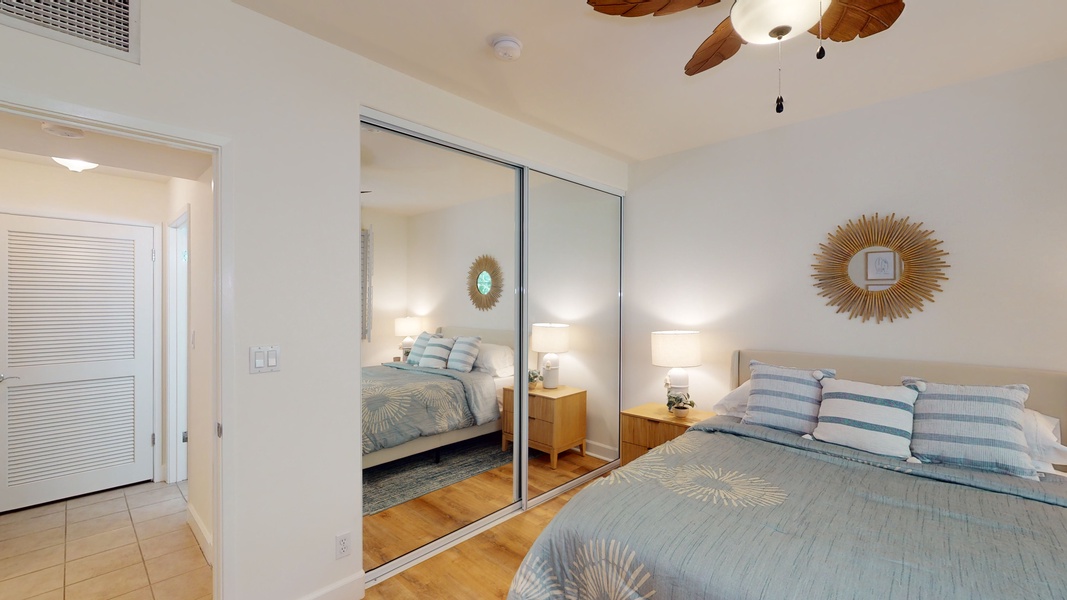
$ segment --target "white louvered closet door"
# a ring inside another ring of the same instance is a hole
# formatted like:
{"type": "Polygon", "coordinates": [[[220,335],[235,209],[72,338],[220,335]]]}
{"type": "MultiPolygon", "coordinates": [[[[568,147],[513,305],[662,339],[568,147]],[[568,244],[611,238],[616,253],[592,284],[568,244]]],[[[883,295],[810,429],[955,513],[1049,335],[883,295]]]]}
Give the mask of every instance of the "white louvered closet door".
{"type": "Polygon", "coordinates": [[[153,476],[151,437],[153,418],[153,233],[152,228],[0,214],[0,315],[5,325],[0,344],[0,371],[7,379],[0,384],[0,512],[149,479],[153,476]]]}

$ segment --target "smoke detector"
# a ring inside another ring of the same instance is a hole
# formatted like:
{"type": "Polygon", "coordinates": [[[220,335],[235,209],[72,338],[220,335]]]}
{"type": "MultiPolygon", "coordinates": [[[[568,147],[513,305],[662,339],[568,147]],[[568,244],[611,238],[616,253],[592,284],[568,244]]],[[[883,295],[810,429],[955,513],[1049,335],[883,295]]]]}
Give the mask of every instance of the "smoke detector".
{"type": "Polygon", "coordinates": [[[496,57],[504,61],[515,61],[521,56],[522,45],[521,41],[514,37],[510,36],[504,36],[494,39],[491,43],[496,57]]]}
{"type": "Polygon", "coordinates": [[[80,139],[85,137],[84,131],[74,127],[66,126],[48,122],[41,122],[41,129],[47,133],[59,137],[70,139],[80,139]]]}

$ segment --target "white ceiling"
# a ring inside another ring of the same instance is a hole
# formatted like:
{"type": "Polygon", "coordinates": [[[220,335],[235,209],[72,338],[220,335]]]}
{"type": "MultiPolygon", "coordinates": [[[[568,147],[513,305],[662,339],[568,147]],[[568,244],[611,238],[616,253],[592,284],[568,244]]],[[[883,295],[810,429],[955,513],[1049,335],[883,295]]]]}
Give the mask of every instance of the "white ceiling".
{"type": "Polygon", "coordinates": [[[132,178],[162,180],[173,177],[196,180],[212,165],[212,154],[172,148],[161,144],[149,143],[93,131],[84,131],[85,137],[78,139],[69,139],[45,133],[40,120],[0,111],[0,158],[51,165],[59,169],[66,169],[53,162],[50,157],[81,159],[101,165],[92,172],[132,178]]]}
{"type": "Polygon", "coordinates": [[[1060,29],[1067,20],[1067,3],[1063,0],[909,0],[901,19],[887,32],[844,44],[827,42],[828,58],[816,62],[817,38],[806,34],[783,44],[785,114],[773,112],[777,89],[777,47],[745,45],[735,57],[703,74],[687,78],[682,69],[696,48],[728,14],[732,1],[662,17],[620,18],[595,13],[583,0],[316,0],[310,3],[287,0],[234,0],[241,4],[361,55],[510,116],[628,160],[643,160],[1066,56],[1067,38],[1060,29]],[[524,45],[521,58],[512,64],[495,59],[488,41],[502,34],[517,36],[524,45]]]}

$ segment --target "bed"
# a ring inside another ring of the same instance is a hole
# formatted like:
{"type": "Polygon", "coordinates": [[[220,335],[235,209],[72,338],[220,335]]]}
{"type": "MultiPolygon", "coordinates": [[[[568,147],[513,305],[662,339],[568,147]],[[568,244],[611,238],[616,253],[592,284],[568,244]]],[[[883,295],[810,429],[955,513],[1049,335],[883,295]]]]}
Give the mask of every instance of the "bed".
{"type": "MultiPolygon", "coordinates": [[[[512,582],[511,600],[600,597],[673,599],[794,598],[1067,598],[1067,571],[1062,565],[1067,541],[1067,478],[1054,475],[1031,478],[943,464],[916,464],[718,415],[586,488],[564,506],[531,548],[512,582]]],[[[734,384],[747,381],[749,360],[813,369],[837,368],[836,378],[899,386],[902,375],[917,376],[927,380],[980,385],[1030,384],[1026,406],[1062,420],[1067,418],[1067,373],[776,352],[741,351],[735,355],[734,384]]]]}
{"type": "MultiPolygon", "coordinates": [[[[379,366],[363,367],[362,372],[362,438],[363,468],[368,468],[465,440],[501,430],[500,409],[503,387],[514,384],[514,376],[494,377],[486,373],[461,373],[445,369],[430,369],[415,367],[402,363],[386,363],[379,366]]],[[[456,327],[443,327],[437,331],[446,337],[479,336],[484,342],[512,347],[514,334],[510,331],[456,327]]]]}

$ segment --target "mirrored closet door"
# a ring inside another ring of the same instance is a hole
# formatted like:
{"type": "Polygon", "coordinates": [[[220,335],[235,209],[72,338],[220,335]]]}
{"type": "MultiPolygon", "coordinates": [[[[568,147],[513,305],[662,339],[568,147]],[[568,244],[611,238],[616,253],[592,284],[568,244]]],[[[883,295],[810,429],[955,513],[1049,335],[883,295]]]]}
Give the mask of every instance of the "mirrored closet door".
{"type": "Polygon", "coordinates": [[[518,309],[520,184],[522,169],[366,123],[361,135],[361,196],[363,323],[362,339],[363,565],[368,572],[518,501],[513,450],[502,437],[514,431],[511,415],[502,408],[506,392],[525,384],[524,361],[516,361],[518,309]]]}
{"type": "Polygon", "coordinates": [[[529,171],[528,256],[529,369],[538,371],[533,384],[529,383],[529,420],[528,496],[534,498],[604,466],[619,457],[621,274],[621,197],[533,170],[529,171]]]}

